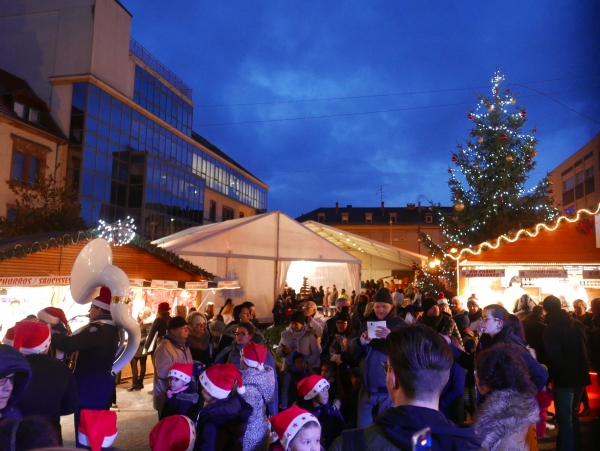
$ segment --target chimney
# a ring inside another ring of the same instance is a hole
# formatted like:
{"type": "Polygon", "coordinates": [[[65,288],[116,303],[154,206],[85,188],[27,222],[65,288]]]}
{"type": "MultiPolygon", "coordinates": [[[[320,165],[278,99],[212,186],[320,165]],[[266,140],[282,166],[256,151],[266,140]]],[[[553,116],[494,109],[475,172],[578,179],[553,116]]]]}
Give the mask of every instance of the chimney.
{"type": "Polygon", "coordinates": [[[407,210],[415,210],[415,204],[413,203],[408,203],[407,206],[407,210]]]}
{"type": "Polygon", "coordinates": [[[339,204],[340,203],[336,202],[335,213],[338,214],[339,212],[339,204]]]}
{"type": "Polygon", "coordinates": [[[381,204],[381,215],[383,218],[385,214],[384,211],[384,201],[382,201],[381,204]]]}
{"type": "Polygon", "coordinates": [[[420,200],[418,203],[418,212],[420,213],[422,212],[422,208],[420,200]]]}

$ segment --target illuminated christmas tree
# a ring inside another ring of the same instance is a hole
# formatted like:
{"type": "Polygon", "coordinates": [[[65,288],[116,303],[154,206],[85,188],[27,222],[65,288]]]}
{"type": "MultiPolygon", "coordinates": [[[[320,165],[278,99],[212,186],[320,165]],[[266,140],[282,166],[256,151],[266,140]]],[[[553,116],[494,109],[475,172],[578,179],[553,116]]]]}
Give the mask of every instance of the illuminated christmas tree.
{"type": "MultiPolygon", "coordinates": [[[[433,257],[440,260],[440,265],[435,274],[454,282],[455,261],[444,257],[447,253],[476,245],[504,234],[533,226],[541,222],[549,222],[559,214],[553,206],[552,189],[547,176],[534,187],[526,191],[525,185],[536,165],[535,158],[537,154],[536,146],[539,141],[533,136],[537,131],[534,127],[529,134],[523,131],[528,118],[525,106],[517,103],[516,97],[509,86],[503,86],[504,76],[497,71],[491,81],[491,96],[478,95],[479,103],[476,109],[469,112],[466,118],[473,123],[469,139],[464,143],[459,143],[457,152],[453,153],[451,159],[455,167],[447,169],[450,175],[448,183],[452,196],[454,211],[450,216],[437,209],[443,234],[443,243],[439,246],[432,242],[430,237],[421,233],[420,238],[433,257]]],[[[424,281],[432,276],[431,271],[425,268],[418,275],[424,281]]]]}

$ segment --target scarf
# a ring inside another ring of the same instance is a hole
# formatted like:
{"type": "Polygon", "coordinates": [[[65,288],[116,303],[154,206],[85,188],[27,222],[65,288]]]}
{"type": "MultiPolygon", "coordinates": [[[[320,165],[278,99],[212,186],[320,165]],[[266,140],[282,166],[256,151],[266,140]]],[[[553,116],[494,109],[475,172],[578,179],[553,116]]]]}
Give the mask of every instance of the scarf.
{"type": "Polygon", "coordinates": [[[436,330],[440,323],[443,317],[443,316],[440,312],[440,315],[433,317],[425,315],[423,321],[426,325],[436,330]]]}
{"type": "Polygon", "coordinates": [[[187,342],[184,340],[179,339],[179,338],[174,336],[168,332],[167,332],[165,336],[169,338],[172,342],[182,349],[185,349],[187,346],[187,342]]]}
{"type": "Polygon", "coordinates": [[[177,394],[186,390],[189,386],[189,384],[188,384],[177,390],[167,390],[167,397],[170,398],[171,398],[173,394],[177,394]]]}
{"type": "Polygon", "coordinates": [[[299,345],[300,341],[304,336],[307,330],[308,326],[307,324],[304,324],[300,330],[296,332],[291,329],[291,327],[288,329],[291,334],[292,338],[288,346],[290,350],[295,351],[299,349],[299,345]]]}

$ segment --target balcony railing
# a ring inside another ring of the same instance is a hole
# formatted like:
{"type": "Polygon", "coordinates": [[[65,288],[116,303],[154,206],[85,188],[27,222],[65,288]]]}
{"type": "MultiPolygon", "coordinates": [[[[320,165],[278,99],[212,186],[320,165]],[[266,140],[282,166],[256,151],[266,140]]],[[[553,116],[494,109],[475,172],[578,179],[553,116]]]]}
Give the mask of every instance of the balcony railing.
{"type": "Polygon", "coordinates": [[[185,96],[192,101],[192,88],[184,82],[136,41],[132,38],[130,38],[130,51],[144,62],[153,70],[177,89],[185,96]]]}

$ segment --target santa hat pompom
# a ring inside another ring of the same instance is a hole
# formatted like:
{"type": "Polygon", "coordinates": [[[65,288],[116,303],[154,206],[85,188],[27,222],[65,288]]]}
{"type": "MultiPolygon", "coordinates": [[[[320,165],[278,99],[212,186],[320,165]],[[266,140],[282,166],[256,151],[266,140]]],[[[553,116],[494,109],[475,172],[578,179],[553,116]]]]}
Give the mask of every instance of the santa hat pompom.
{"type": "Polygon", "coordinates": [[[92,451],[99,451],[103,448],[107,448],[111,446],[116,438],[118,432],[116,425],[117,417],[116,412],[105,410],[95,410],[81,409],[80,420],[78,428],[78,440],[82,445],[90,447],[92,451]]]}
{"type": "Polygon", "coordinates": [[[330,385],[328,381],[322,377],[318,375],[312,375],[303,379],[297,384],[297,388],[298,394],[306,400],[312,399],[318,395],[324,389],[329,389],[330,385]]]}
{"type": "Polygon", "coordinates": [[[13,347],[22,353],[27,355],[36,354],[46,354],[50,346],[51,333],[50,326],[44,323],[27,321],[20,321],[15,324],[14,329],[14,340],[13,347]]]}
{"type": "Polygon", "coordinates": [[[241,351],[241,359],[250,367],[255,368],[261,371],[264,370],[264,365],[266,357],[268,351],[266,346],[257,344],[253,342],[249,342],[241,351]]]}
{"type": "Polygon", "coordinates": [[[287,451],[291,441],[303,426],[307,423],[313,421],[319,424],[318,419],[312,414],[296,405],[291,405],[293,406],[284,411],[269,418],[271,424],[277,439],[279,440],[285,451],[287,451]]]}
{"type": "Polygon", "coordinates": [[[183,415],[173,415],[163,419],[153,427],[149,437],[149,445],[152,451],[192,451],[196,440],[196,430],[192,421],[187,417],[183,415]]]}
{"type": "Polygon", "coordinates": [[[237,384],[237,391],[240,395],[245,393],[245,387],[243,387],[242,377],[237,368],[231,364],[217,364],[208,368],[200,377],[200,382],[203,388],[213,397],[219,399],[226,399],[237,384]]]}

